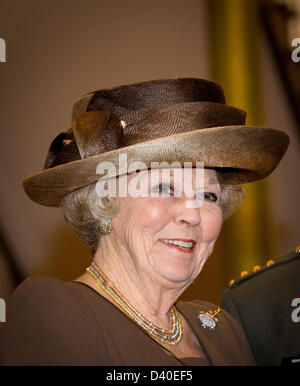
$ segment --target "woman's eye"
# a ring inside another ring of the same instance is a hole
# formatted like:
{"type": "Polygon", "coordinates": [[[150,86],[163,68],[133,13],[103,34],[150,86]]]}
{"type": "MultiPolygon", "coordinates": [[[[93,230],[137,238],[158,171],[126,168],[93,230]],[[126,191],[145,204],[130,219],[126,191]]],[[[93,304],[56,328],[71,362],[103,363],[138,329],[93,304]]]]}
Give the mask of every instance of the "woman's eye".
{"type": "Polygon", "coordinates": [[[202,193],[199,193],[198,195],[198,199],[199,199],[207,200],[213,202],[218,202],[218,198],[217,194],[216,194],[212,192],[206,192],[202,193]]]}
{"type": "Polygon", "coordinates": [[[153,191],[160,194],[160,195],[165,196],[163,195],[170,196],[173,194],[174,190],[173,186],[169,184],[163,183],[161,183],[154,187],[153,191]]]}
{"type": "Polygon", "coordinates": [[[216,202],[218,201],[218,197],[217,194],[213,193],[206,193],[204,194],[205,198],[206,199],[210,201],[216,202]]]}

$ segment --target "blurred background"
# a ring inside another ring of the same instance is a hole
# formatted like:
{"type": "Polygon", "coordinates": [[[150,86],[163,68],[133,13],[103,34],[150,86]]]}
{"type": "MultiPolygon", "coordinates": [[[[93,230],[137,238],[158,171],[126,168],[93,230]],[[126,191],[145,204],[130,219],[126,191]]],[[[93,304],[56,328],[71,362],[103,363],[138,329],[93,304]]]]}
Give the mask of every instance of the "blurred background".
{"type": "Polygon", "coordinates": [[[1,178],[0,227],[0,297],[8,300],[15,287],[29,275],[46,274],[67,281],[74,279],[80,275],[91,260],[91,254],[81,243],[73,231],[65,222],[59,209],[40,206],[30,201],[22,190],[21,181],[27,176],[41,170],[51,141],[60,132],[70,128],[73,100],[90,91],[135,82],[161,78],[198,77],[217,81],[224,87],[227,103],[248,111],[247,123],[251,125],[263,125],[283,130],[290,136],[291,142],[288,152],[275,172],[268,178],[245,187],[247,195],[243,205],[236,214],[225,223],[214,251],[200,275],[181,298],[187,300],[198,298],[219,304],[221,292],[244,270],[251,271],[255,265],[264,265],[269,260],[284,256],[300,244],[300,180],[299,176],[300,160],[300,62],[292,61],[292,41],[300,36],[300,1],[249,0],[6,0],[0,0],[0,37],[6,41],[6,63],[0,63],[0,173],[1,178]]]}

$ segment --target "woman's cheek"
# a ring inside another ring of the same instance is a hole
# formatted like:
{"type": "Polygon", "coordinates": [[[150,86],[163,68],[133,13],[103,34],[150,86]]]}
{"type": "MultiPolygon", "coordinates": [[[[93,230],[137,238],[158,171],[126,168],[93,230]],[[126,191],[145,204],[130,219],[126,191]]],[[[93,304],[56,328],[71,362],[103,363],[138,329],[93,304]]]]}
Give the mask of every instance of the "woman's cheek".
{"type": "Polygon", "coordinates": [[[204,217],[204,213],[202,216],[201,221],[203,232],[203,239],[208,242],[215,240],[218,236],[221,230],[222,224],[222,213],[221,208],[217,207],[218,208],[212,208],[208,211],[205,214],[205,220],[204,217]]]}
{"type": "Polygon", "coordinates": [[[159,202],[153,199],[147,199],[141,207],[138,216],[140,216],[146,220],[146,222],[150,227],[153,223],[153,225],[157,225],[166,222],[168,217],[168,209],[166,206],[159,202]]]}

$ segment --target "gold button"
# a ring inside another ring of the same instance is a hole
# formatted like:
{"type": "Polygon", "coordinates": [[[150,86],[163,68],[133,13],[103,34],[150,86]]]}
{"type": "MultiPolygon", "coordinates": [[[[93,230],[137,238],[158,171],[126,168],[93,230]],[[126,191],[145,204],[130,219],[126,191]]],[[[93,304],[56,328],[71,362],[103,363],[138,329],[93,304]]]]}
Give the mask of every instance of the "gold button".
{"type": "Polygon", "coordinates": [[[242,277],[246,276],[248,273],[249,272],[245,270],[241,272],[240,275],[242,277]]]}
{"type": "Polygon", "coordinates": [[[233,278],[228,284],[230,288],[231,287],[235,281],[233,278]]]}
{"type": "Polygon", "coordinates": [[[257,265],[256,264],[253,268],[253,272],[257,271],[261,269],[261,266],[257,265]]]}
{"type": "Polygon", "coordinates": [[[275,263],[275,261],[271,259],[267,261],[266,266],[269,266],[275,263]]]}

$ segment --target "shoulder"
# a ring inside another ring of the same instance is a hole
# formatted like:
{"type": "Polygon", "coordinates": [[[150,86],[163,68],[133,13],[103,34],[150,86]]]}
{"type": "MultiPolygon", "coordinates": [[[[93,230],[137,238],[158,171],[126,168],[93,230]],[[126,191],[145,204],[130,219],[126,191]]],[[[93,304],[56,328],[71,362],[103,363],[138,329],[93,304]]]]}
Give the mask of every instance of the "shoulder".
{"type": "Polygon", "coordinates": [[[299,337],[299,326],[294,321],[292,317],[293,308],[292,305],[293,300],[299,296],[300,292],[299,282],[300,272],[300,248],[298,247],[285,256],[267,261],[266,265],[262,267],[255,266],[252,272],[243,271],[241,276],[235,280],[231,281],[228,288],[222,293],[221,301],[222,307],[226,309],[238,322],[243,329],[248,338],[257,363],[260,364],[272,364],[280,365],[282,358],[291,356],[298,351],[297,341],[296,337],[299,337]],[[278,337],[278,331],[284,332],[278,337]],[[268,336],[264,333],[268,330],[268,336]]]}
{"type": "Polygon", "coordinates": [[[63,334],[68,325],[73,325],[77,314],[84,321],[90,313],[87,302],[75,291],[73,287],[62,281],[52,277],[44,275],[35,275],[29,277],[22,282],[15,290],[7,305],[7,320],[5,329],[12,331],[22,331],[27,334],[31,332],[36,334],[43,331],[54,332],[63,334]]]}
{"type": "MultiPolygon", "coordinates": [[[[287,254],[277,259],[271,259],[267,260],[265,266],[259,266],[257,265],[253,267],[252,271],[248,272],[247,270],[242,271],[239,277],[235,280],[231,280],[229,284],[229,289],[232,290],[248,282],[248,281],[259,280],[268,276],[273,277],[280,274],[282,270],[287,270],[292,275],[294,271],[294,267],[298,267],[300,263],[300,244],[294,250],[287,254]]],[[[299,274],[299,269],[295,271],[299,274]]]]}
{"type": "Polygon", "coordinates": [[[94,353],[91,344],[96,337],[101,342],[101,337],[98,326],[99,322],[89,303],[73,285],[51,277],[42,275],[37,275],[28,278],[18,286],[8,303],[7,312],[7,320],[2,332],[0,346],[0,363],[14,365],[53,365],[62,364],[66,365],[95,364],[98,356],[104,352],[94,353]]]}
{"type": "Polygon", "coordinates": [[[44,275],[32,275],[27,278],[18,286],[13,294],[13,296],[21,294],[29,294],[33,293],[37,294],[40,291],[42,291],[41,294],[50,290],[56,292],[63,293],[67,291],[68,287],[66,283],[56,278],[50,276],[44,275]]]}
{"type": "Polygon", "coordinates": [[[9,313],[16,308],[21,308],[24,314],[40,312],[47,309],[48,313],[53,312],[57,312],[61,309],[69,310],[76,305],[76,309],[81,304],[83,304],[82,300],[76,291],[68,284],[62,281],[52,277],[44,275],[35,275],[27,278],[17,287],[9,301],[8,308],[8,319],[9,317],[9,313]]]}
{"type": "Polygon", "coordinates": [[[257,308],[258,304],[262,303],[267,304],[270,300],[274,306],[274,303],[289,304],[289,299],[295,298],[299,292],[300,258],[300,245],[287,255],[276,259],[268,260],[264,266],[254,266],[252,271],[242,271],[240,277],[230,282],[228,287],[222,294],[222,304],[224,308],[228,309],[230,313],[236,316],[237,312],[235,308],[238,303],[245,304],[249,310],[252,303],[257,308]]]}
{"type": "Polygon", "coordinates": [[[27,278],[17,287],[7,305],[7,324],[14,328],[23,322],[24,328],[33,329],[38,326],[39,331],[46,330],[63,335],[68,327],[71,327],[73,331],[81,329],[82,323],[93,327],[97,322],[90,292],[85,290],[79,286],[73,285],[73,282],[65,282],[50,276],[42,275],[35,275],[27,278]]]}
{"type": "Polygon", "coordinates": [[[66,283],[60,280],[50,276],[44,275],[32,275],[27,278],[17,287],[12,296],[12,299],[17,296],[22,296],[39,295],[37,294],[43,295],[45,292],[49,294],[49,290],[51,291],[64,293],[67,288],[66,283]]]}

